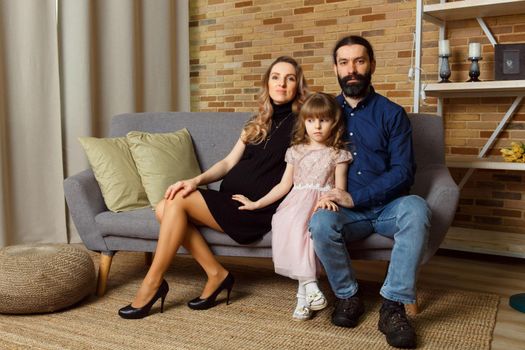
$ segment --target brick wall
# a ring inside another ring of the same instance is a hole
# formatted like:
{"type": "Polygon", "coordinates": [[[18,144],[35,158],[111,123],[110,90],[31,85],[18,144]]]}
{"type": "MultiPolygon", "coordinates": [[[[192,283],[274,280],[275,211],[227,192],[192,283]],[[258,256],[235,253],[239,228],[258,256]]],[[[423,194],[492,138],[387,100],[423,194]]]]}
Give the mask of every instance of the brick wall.
{"type": "MultiPolygon", "coordinates": [[[[415,26],[415,0],[360,0],[191,0],[190,5],[191,110],[208,111],[255,111],[257,95],[262,75],[269,64],[279,55],[291,55],[302,64],[311,89],[337,94],[339,90],[332,68],[331,50],[338,38],[351,33],[363,35],[370,40],[376,51],[377,69],[372,81],[377,91],[405,107],[409,113],[412,108],[412,82],[406,77],[411,63],[413,33],[415,26]]],[[[486,171],[477,170],[464,188],[455,224],[462,226],[525,233],[523,222],[525,207],[525,172],[486,171]]],[[[512,102],[513,98],[472,98],[445,100],[446,152],[452,154],[477,154],[512,102]]],[[[469,63],[466,59],[469,41],[482,43],[481,79],[493,79],[493,48],[485,37],[476,20],[464,20],[449,23],[448,36],[451,41],[451,81],[467,81],[469,63]]],[[[500,43],[525,42],[525,15],[486,18],[486,22],[500,43]]],[[[424,35],[422,64],[424,81],[437,82],[437,26],[426,22],[424,26],[424,35]]],[[[497,147],[509,145],[511,140],[525,140],[525,106],[522,105],[491,153],[498,154],[497,147]]],[[[428,98],[421,106],[423,112],[435,112],[436,99],[428,98]]],[[[465,170],[452,169],[453,176],[459,182],[465,170]]]]}

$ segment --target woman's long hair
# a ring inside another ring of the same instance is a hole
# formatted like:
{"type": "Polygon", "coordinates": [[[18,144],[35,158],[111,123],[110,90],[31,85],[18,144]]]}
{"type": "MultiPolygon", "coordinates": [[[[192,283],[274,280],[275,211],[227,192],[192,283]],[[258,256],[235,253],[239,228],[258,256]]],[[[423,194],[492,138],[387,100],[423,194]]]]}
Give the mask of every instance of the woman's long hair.
{"type": "Polygon", "coordinates": [[[258,114],[249,120],[243,129],[243,140],[245,143],[258,144],[265,140],[271,127],[273,111],[268,85],[272,68],[278,63],[283,62],[291,64],[295,69],[296,79],[297,83],[296,87],[297,91],[292,104],[292,112],[297,114],[309,93],[306,80],[301,67],[296,60],[288,56],[280,56],[270,65],[263,76],[262,85],[262,89],[258,99],[259,109],[258,114]]]}
{"type": "Polygon", "coordinates": [[[344,140],[345,126],[341,109],[334,96],[321,92],[317,92],[309,96],[304,103],[301,109],[295,124],[292,140],[292,145],[305,144],[309,143],[310,139],[306,131],[305,120],[309,118],[330,119],[334,121],[330,130],[330,137],[325,141],[326,146],[335,148],[336,149],[344,149],[346,145],[344,140]]]}

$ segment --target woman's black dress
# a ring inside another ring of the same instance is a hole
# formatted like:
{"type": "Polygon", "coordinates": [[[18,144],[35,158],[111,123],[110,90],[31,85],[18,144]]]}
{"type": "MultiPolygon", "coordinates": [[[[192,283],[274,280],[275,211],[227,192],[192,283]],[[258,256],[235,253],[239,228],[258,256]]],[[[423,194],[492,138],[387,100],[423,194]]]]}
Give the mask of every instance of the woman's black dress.
{"type": "Polygon", "coordinates": [[[241,194],[253,201],[258,200],[269,192],[275,185],[279,183],[286,167],[284,156],[287,149],[290,145],[293,127],[296,117],[292,112],[291,103],[284,105],[273,105],[274,111],[271,128],[268,139],[257,145],[248,144],[240,160],[223,179],[219,191],[199,189],[211,213],[224,232],[237,242],[241,244],[246,244],[254,242],[260,239],[271,230],[271,219],[280,201],[261,209],[250,211],[237,209],[242,204],[230,198],[235,194],[241,194]]]}

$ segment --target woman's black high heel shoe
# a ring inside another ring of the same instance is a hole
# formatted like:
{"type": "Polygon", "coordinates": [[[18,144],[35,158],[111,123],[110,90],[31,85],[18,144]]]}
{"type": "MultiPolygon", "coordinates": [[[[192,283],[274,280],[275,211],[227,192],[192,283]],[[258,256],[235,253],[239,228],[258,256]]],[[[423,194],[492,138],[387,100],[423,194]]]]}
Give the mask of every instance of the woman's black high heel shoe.
{"type": "Polygon", "coordinates": [[[227,299],[226,304],[229,305],[230,294],[233,287],[234,281],[233,274],[229,273],[219,286],[208,298],[202,299],[198,297],[188,302],[188,307],[195,310],[203,310],[208,309],[215,306],[217,297],[223,290],[227,289],[227,299]]]}
{"type": "Polygon", "coordinates": [[[161,307],[160,311],[162,314],[165,298],[169,290],[168,284],[163,278],[163,280],[159,288],[151,300],[145,305],[143,307],[137,308],[132,307],[130,304],[120,309],[118,313],[122,318],[129,319],[140,319],[148,316],[150,311],[152,307],[159,298],[161,299],[161,307]]]}

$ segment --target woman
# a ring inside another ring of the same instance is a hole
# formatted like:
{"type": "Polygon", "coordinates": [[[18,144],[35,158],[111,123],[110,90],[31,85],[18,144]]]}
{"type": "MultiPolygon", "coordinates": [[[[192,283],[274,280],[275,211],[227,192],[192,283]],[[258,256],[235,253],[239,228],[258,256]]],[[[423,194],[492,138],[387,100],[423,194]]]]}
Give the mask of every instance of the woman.
{"type": "Polygon", "coordinates": [[[214,306],[217,295],[223,290],[228,290],[227,303],[235,278],[216,259],[196,226],[206,226],[229,235],[232,239],[241,244],[247,244],[261,239],[271,228],[271,219],[279,202],[258,211],[238,211],[239,203],[231,198],[234,194],[242,194],[254,200],[261,198],[279,182],[285,169],[284,155],[290,143],[292,130],[296,116],[308,92],[307,85],[301,68],[295,60],[286,56],[281,56],[274,61],[267,70],[263,78],[258,114],[245,125],[239,139],[229,154],[205,172],[194,178],[178,182],[168,187],[164,199],[156,206],[156,215],[161,224],[156,252],[151,266],[132,303],[118,311],[122,318],[142,318],[148,315],[153,304],[161,298],[161,313],[165,298],[169,288],[163,277],[177,251],[181,245],[189,251],[206,272],[208,280],[200,296],[187,303],[191,309],[206,309],[214,306]],[[200,185],[212,183],[223,178],[220,191],[196,189],[200,185]]]}

